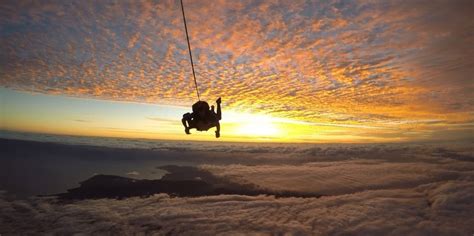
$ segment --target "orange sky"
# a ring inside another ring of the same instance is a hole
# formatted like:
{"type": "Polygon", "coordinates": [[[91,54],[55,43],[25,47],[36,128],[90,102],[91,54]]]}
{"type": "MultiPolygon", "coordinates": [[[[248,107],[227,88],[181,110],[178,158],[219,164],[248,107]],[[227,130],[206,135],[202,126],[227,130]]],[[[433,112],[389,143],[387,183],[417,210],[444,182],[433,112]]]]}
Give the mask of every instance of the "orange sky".
{"type": "MultiPolygon", "coordinates": [[[[472,139],[474,114],[473,75],[474,62],[472,5],[471,1],[262,1],[202,1],[184,0],[199,86],[203,99],[213,101],[219,96],[223,97],[224,114],[223,139],[328,142],[357,142],[472,139]]],[[[67,97],[80,97],[85,104],[105,106],[109,100],[121,105],[123,122],[111,128],[135,130],[133,136],[179,139],[211,139],[213,133],[185,136],[179,124],[180,115],[196,100],[179,4],[174,1],[141,1],[134,3],[41,2],[18,1],[2,4],[0,18],[1,51],[0,56],[0,84],[3,98],[9,105],[2,104],[2,129],[111,136],[110,132],[78,122],[62,126],[59,118],[64,112],[84,109],[67,97]],[[42,104],[49,111],[43,123],[35,119],[42,111],[34,111],[18,103],[20,97],[26,105],[32,94],[55,95],[42,104]],[[147,126],[149,113],[130,114],[132,104],[160,104],[149,124],[160,123],[152,132],[147,126]],[[61,111],[54,104],[61,101],[67,103],[61,111]],[[167,114],[163,106],[171,110],[172,115],[167,114]]],[[[103,109],[96,112],[101,119],[99,123],[107,124],[107,115],[103,109]]],[[[122,133],[115,136],[131,136],[122,133]]]]}

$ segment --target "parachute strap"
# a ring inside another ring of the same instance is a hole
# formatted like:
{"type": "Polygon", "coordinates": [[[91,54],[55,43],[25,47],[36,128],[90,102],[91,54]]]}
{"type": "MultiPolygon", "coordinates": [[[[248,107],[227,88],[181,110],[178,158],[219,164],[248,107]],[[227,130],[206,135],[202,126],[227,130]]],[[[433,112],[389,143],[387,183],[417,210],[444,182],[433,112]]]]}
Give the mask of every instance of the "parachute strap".
{"type": "Polygon", "coordinates": [[[183,2],[183,0],[180,0],[182,13],[183,17],[183,21],[184,23],[186,36],[189,53],[190,60],[191,64],[192,72],[194,80],[195,87],[198,99],[200,102],[200,95],[196,79],[192,56],[190,43],[188,33],[186,21],[184,9],[183,2]]]}

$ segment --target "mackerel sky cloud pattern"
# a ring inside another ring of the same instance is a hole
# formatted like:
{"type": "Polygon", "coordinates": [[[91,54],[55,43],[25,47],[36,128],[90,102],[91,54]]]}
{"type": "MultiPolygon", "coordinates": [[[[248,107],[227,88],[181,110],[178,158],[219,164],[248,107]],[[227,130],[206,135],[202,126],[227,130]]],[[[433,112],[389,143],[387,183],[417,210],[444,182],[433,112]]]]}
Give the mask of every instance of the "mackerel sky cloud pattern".
{"type": "MultiPolygon", "coordinates": [[[[309,122],[354,125],[369,125],[391,129],[400,129],[406,132],[422,132],[452,134],[472,137],[474,114],[473,78],[474,69],[474,3],[468,0],[440,1],[208,1],[184,0],[199,86],[203,99],[210,100],[223,95],[227,109],[265,113],[273,116],[309,122]]],[[[196,99],[190,68],[179,2],[175,0],[163,1],[4,1],[0,7],[0,86],[23,91],[104,99],[189,106],[196,99]]]]}

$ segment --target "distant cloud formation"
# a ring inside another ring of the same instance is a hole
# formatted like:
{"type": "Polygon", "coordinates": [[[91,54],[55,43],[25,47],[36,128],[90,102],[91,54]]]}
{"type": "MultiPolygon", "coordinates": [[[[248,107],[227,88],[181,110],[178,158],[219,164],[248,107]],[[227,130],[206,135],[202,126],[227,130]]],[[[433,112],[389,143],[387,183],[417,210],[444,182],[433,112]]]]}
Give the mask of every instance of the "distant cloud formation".
{"type": "MultiPolygon", "coordinates": [[[[217,1],[208,2],[184,0],[200,89],[205,100],[225,95],[224,102],[227,108],[264,112],[276,116],[304,121],[360,125],[367,124],[405,131],[381,133],[388,136],[409,136],[414,132],[434,137],[444,134],[472,138],[473,122],[474,101],[472,76],[474,66],[473,3],[468,0],[440,1],[217,1]]],[[[24,91],[106,99],[182,105],[189,105],[195,98],[179,2],[175,0],[159,1],[115,2],[7,1],[0,6],[0,86],[24,91]]]]}
{"type": "Polygon", "coordinates": [[[141,174],[137,171],[131,171],[125,174],[129,175],[127,176],[138,176],[141,174]]]}
{"type": "Polygon", "coordinates": [[[157,195],[147,198],[132,198],[125,200],[93,200],[81,201],[70,204],[55,204],[54,200],[40,199],[25,201],[0,199],[2,226],[1,231],[7,233],[19,232],[28,233],[46,232],[56,234],[72,234],[76,233],[91,234],[111,233],[116,234],[153,233],[178,235],[191,234],[241,233],[246,234],[258,233],[281,234],[364,235],[466,235],[473,231],[474,215],[472,199],[474,195],[474,183],[465,181],[448,181],[429,184],[413,188],[389,190],[374,190],[351,194],[314,199],[308,198],[276,198],[272,196],[247,196],[231,195],[191,198],[172,198],[164,194],[157,195]]]}
{"type": "MultiPolygon", "coordinates": [[[[172,151],[153,149],[155,162],[161,163],[171,151],[180,156],[191,153],[193,154],[178,161],[194,160],[198,167],[231,182],[250,184],[273,191],[284,191],[307,192],[323,194],[320,198],[276,197],[272,195],[249,196],[245,195],[226,195],[195,197],[172,197],[163,193],[144,198],[128,198],[123,200],[105,199],[64,202],[59,203],[56,198],[46,197],[21,200],[13,198],[6,192],[0,192],[0,234],[35,234],[39,233],[58,234],[153,234],[187,235],[204,234],[277,234],[334,235],[468,235],[474,231],[474,158],[472,146],[450,145],[314,145],[301,147],[297,145],[269,145],[260,148],[245,146],[237,153],[231,145],[219,150],[211,144],[196,145],[184,150],[178,149],[179,143],[168,143],[170,147],[176,147],[172,151]]],[[[97,157],[115,151],[103,149],[96,153],[97,157]]],[[[186,179],[184,172],[177,175],[180,179],[186,179]]],[[[141,160],[135,156],[127,156],[136,161],[141,160]]],[[[151,158],[144,155],[136,155],[142,158],[151,158]]],[[[195,178],[192,172],[188,177],[195,178]]],[[[77,149],[85,147],[70,146],[77,149]]]]}

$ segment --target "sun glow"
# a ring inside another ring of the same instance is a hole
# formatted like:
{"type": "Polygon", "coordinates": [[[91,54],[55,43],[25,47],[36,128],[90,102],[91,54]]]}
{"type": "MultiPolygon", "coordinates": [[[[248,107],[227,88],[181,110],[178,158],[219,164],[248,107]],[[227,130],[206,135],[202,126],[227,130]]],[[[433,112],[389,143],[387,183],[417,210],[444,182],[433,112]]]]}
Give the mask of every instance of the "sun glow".
{"type": "Polygon", "coordinates": [[[280,136],[282,132],[277,121],[273,117],[265,115],[261,115],[244,113],[230,113],[233,115],[229,117],[229,122],[234,124],[233,131],[232,133],[239,136],[243,136],[250,137],[248,136],[257,137],[255,136],[264,137],[276,137],[280,136]]]}
{"type": "Polygon", "coordinates": [[[257,121],[259,122],[254,122],[248,123],[241,125],[237,128],[236,134],[242,135],[263,136],[277,136],[280,132],[276,125],[262,121],[257,121]]]}

